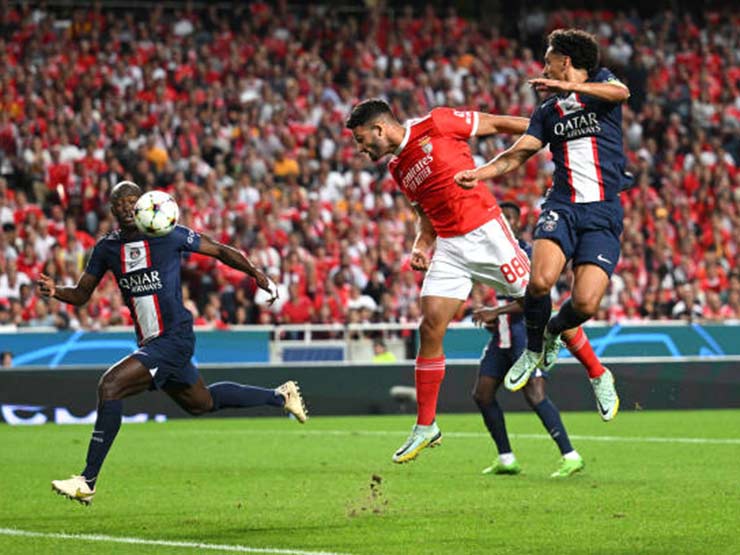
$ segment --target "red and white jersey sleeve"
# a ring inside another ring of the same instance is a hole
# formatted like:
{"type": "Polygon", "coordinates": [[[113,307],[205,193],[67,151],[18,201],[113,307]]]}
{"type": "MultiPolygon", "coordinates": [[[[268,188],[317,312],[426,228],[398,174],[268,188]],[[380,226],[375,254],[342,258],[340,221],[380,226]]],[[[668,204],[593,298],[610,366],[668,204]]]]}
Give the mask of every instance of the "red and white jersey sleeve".
{"type": "Polygon", "coordinates": [[[479,123],[479,113],[475,111],[465,111],[442,107],[431,110],[430,114],[437,128],[443,131],[447,135],[463,139],[467,139],[474,136],[477,132],[479,123]]]}
{"type": "Polygon", "coordinates": [[[388,167],[396,183],[410,202],[418,204],[430,220],[439,237],[452,237],[466,234],[498,216],[500,210],[495,199],[483,182],[471,189],[462,189],[454,181],[455,174],[461,171],[474,168],[474,163],[467,139],[477,132],[479,117],[478,112],[454,110],[449,108],[437,108],[427,116],[407,122],[404,138],[388,167]]]}

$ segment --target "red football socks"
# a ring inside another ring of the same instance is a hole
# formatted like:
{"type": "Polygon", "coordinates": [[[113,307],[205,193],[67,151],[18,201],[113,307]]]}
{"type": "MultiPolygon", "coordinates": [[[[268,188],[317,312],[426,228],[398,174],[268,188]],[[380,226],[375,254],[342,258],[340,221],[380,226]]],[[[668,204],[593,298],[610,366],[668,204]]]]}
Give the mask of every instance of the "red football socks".
{"type": "Polygon", "coordinates": [[[433,358],[425,358],[419,357],[416,359],[415,376],[417,399],[417,425],[431,425],[436,417],[436,413],[439,390],[445,374],[445,355],[433,358]]]}
{"type": "Polygon", "coordinates": [[[588,338],[582,328],[579,327],[576,334],[572,338],[568,339],[564,338],[566,346],[573,356],[579,360],[586,369],[588,374],[589,378],[598,378],[606,371],[597,356],[594,352],[588,338]]]}

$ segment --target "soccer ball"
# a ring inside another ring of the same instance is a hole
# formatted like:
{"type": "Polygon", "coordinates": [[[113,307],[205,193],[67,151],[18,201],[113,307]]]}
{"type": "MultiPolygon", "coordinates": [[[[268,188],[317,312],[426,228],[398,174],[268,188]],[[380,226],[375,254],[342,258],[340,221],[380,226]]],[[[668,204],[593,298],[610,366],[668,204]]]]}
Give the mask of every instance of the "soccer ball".
{"type": "Polygon", "coordinates": [[[141,232],[151,236],[162,236],[166,235],[172,231],[177,223],[179,215],[179,208],[175,200],[166,192],[157,190],[153,190],[145,193],[138,199],[134,207],[134,218],[136,226],[141,232]]]}

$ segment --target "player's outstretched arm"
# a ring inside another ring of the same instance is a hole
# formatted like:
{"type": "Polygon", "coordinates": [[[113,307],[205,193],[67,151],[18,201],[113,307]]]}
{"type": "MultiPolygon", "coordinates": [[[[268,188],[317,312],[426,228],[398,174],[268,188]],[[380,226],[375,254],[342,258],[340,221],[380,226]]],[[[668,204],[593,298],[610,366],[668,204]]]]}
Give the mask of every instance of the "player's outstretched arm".
{"type": "Polygon", "coordinates": [[[42,296],[46,298],[54,298],[68,304],[79,306],[84,305],[89,299],[92,293],[99,283],[99,279],[91,274],[84,272],[75,286],[57,286],[52,278],[42,273],[36,283],[38,289],[42,296]]]}
{"type": "Polygon", "coordinates": [[[543,143],[538,139],[531,135],[526,134],[521,137],[509,148],[484,165],[472,170],[467,170],[457,173],[454,178],[457,184],[464,188],[470,188],[475,187],[479,180],[499,177],[518,168],[543,147],[543,143]]]}
{"type": "Polygon", "coordinates": [[[260,288],[268,292],[271,296],[267,303],[270,305],[278,298],[277,286],[260,270],[239,250],[214,240],[206,235],[202,235],[200,245],[198,252],[215,258],[227,265],[243,272],[253,277],[260,288]]]}
{"type": "Polygon", "coordinates": [[[529,84],[533,86],[539,93],[550,94],[557,94],[565,92],[573,92],[588,95],[610,103],[622,103],[627,101],[630,96],[629,88],[621,82],[615,80],[611,82],[584,82],[582,83],[548,79],[544,78],[536,78],[529,80],[529,84]]]}
{"type": "Polygon", "coordinates": [[[475,324],[484,326],[493,324],[497,320],[498,316],[506,314],[518,314],[523,313],[523,299],[518,299],[507,304],[494,307],[484,307],[474,310],[472,317],[472,319],[475,324]]]}
{"type": "Polygon", "coordinates": [[[479,123],[476,131],[475,136],[484,136],[499,133],[521,135],[526,131],[529,124],[529,118],[491,114],[485,113],[479,113],[479,123]]]}
{"type": "Polygon", "coordinates": [[[435,244],[437,235],[430,220],[423,210],[418,204],[414,204],[413,206],[417,214],[416,228],[417,232],[412,249],[410,265],[414,270],[425,271],[429,268],[430,261],[428,253],[435,244]]]}

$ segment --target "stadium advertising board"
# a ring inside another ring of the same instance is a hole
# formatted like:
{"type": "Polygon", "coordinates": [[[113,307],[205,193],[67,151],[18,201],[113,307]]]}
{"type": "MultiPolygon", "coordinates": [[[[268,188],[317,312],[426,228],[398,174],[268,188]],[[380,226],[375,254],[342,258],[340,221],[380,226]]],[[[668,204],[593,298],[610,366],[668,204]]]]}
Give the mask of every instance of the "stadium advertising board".
{"type": "MultiPolygon", "coordinates": [[[[392,387],[413,385],[413,368],[407,364],[390,365],[304,364],[299,365],[251,366],[224,368],[203,368],[202,373],[207,383],[226,380],[276,386],[288,379],[295,379],[300,383],[312,416],[414,413],[415,403],[411,396],[391,395],[392,387]]],[[[610,363],[618,385],[623,411],[714,408],[737,408],[740,404],[740,377],[735,360],[687,361],[634,362],[610,363]]],[[[95,418],[96,386],[102,371],[59,369],[55,370],[8,370],[0,373],[0,420],[15,425],[93,423],[95,418]]],[[[595,410],[592,391],[582,366],[564,363],[557,366],[549,385],[549,394],[562,410],[595,410]]],[[[440,398],[440,412],[471,412],[475,410],[471,392],[477,371],[477,365],[451,363],[440,398]]],[[[153,393],[125,399],[124,414],[131,423],[189,417],[165,395],[153,393]]],[[[259,416],[280,414],[270,408],[223,411],[218,416],[259,416]]],[[[505,410],[528,410],[521,395],[501,395],[501,402],[505,410]]]]}

